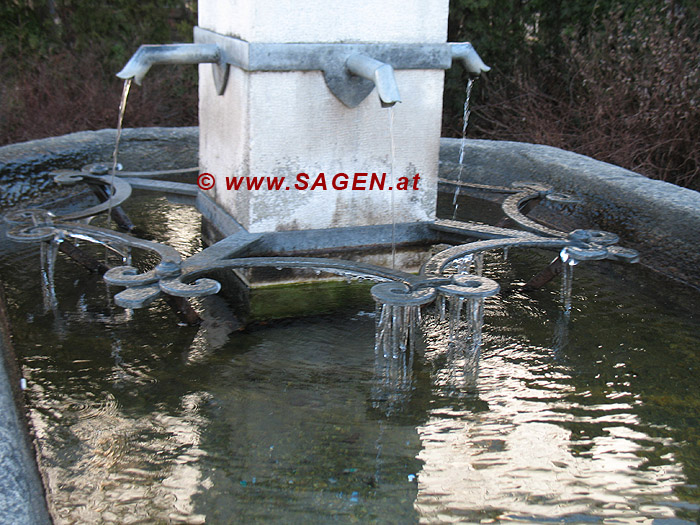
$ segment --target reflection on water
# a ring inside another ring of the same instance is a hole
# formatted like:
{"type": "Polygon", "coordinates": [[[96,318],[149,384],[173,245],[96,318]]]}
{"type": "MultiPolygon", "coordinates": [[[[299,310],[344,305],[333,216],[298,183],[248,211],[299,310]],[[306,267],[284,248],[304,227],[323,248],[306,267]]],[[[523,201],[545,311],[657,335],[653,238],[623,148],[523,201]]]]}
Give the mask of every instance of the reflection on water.
{"type": "MultiPolygon", "coordinates": [[[[57,523],[133,522],[218,523],[260,521],[295,523],[346,521],[402,523],[421,522],[574,522],[641,523],[669,519],[669,523],[696,522],[700,497],[700,394],[696,377],[700,364],[699,297],[678,289],[673,302],[664,302],[672,286],[633,268],[579,265],[569,319],[562,317],[557,284],[528,296],[507,289],[498,297],[486,299],[481,359],[454,351],[439,311],[424,311],[425,342],[417,345],[412,370],[392,375],[374,353],[375,318],[370,297],[366,311],[278,323],[241,333],[222,299],[213,297],[196,304],[206,322],[201,327],[181,327],[163,304],[132,312],[113,306],[113,290],[60,257],[56,263],[55,308],[43,308],[38,250],[0,259],[0,278],[6,287],[17,349],[28,385],[31,419],[40,443],[41,461],[57,523]]],[[[131,214],[149,216],[155,235],[189,254],[199,248],[198,219],[185,208],[159,203],[151,208],[138,202],[131,214]]],[[[505,284],[526,279],[552,256],[511,252],[507,261],[488,256],[485,274],[505,284]]]]}
{"type": "Polygon", "coordinates": [[[489,408],[478,411],[441,407],[430,410],[427,422],[418,428],[423,448],[418,456],[425,464],[421,472],[416,509],[430,521],[448,522],[491,515],[512,519],[545,520],[594,516],[622,519],[642,516],[659,518],[675,516],[673,488],[686,483],[682,467],[671,452],[659,456],[660,464],[645,468],[644,452],[654,454],[673,443],[669,436],[658,437],[658,429],[641,420],[635,406],[640,404],[640,397],[629,392],[612,390],[593,404],[590,391],[577,391],[566,368],[551,363],[552,350],[521,344],[513,344],[509,347],[484,351],[476,397],[489,408]]]}
{"type": "MultiPolygon", "coordinates": [[[[437,321],[425,326],[432,357],[433,393],[425,422],[417,427],[422,447],[418,457],[424,464],[419,474],[419,491],[415,506],[422,522],[469,522],[487,519],[543,522],[563,520],[570,522],[608,520],[617,523],[637,523],[646,519],[684,518],[693,523],[697,517],[700,433],[697,383],[690,371],[700,365],[697,349],[700,338],[697,320],[679,318],[683,309],[665,311],[665,304],[633,300],[635,290],[622,291],[605,276],[593,275],[595,279],[576,283],[587,290],[575,297],[577,308],[570,320],[554,308],[555,289],[534,306],[529,298],[512,293],[487,303],[485,337],[475,388],[469,381],[462,392],[454,387],[449,359],[438,359],[439,348],[445,348],[445,330],[437,321]],[[659,392],[676,403],[675,411],[659,405],[654,395],[659,392]],[[649,315],[659,316],[654,326],[647,326],[649,315]],[[683,350],[669,354],[669,347],[683,350]],[[689,432],[695,439],[684,441],[689,432]]],[[[501,278],[514,279],[512,268],[494,268],[501,278]]]]}

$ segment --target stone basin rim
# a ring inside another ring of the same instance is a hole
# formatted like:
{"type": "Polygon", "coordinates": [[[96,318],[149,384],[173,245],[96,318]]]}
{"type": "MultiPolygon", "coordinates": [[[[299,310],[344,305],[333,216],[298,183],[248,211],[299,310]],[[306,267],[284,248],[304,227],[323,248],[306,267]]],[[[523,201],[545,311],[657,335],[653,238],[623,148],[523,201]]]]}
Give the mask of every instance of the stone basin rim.
{"type": "MultiPolygon", "coordinates": [[[[527,180],[552,186],[559,192],[565,192],[580,198],[598,228],[621,235],[622,245],[639,250],[642,264],[696,288],[700,287],[700,193],[665,182],[649,179],[635,172],[581,155],[549,146],[517,142],[468,139],[466,143],[462,179],[476,183],[507,186],[515,182],[527,180]]],[[[103,129],[95,131],[84,131],[0,147],[0,214],[51,188],[50,171],[63,168],[75,169],[87,163],[111,158],[116,129],[103,129]]],[[[157,169],[183,168],[197,165],[199,133],[197,127],[125,128],[122,137],[122,148],[128,162],[129,150],[164,149],[168,151],[167,161],[172,164],[157,169]]],[[[460,139],[441,138],[439,177],[444,180],[457,180],[460,139]]],[[[455,191],[441,183],[441,191],[455,191]]],[[[129,170],[139,167],[124,164],[129,170]]]]}

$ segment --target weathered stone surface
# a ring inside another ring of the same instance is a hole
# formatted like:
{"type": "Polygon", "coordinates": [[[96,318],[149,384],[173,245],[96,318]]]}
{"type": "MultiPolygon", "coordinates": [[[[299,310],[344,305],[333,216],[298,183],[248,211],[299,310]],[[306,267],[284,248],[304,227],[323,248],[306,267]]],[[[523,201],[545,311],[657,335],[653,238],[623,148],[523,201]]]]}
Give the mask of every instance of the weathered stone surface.
{"type": "MultiPolygon", "coordinates": [[[[88,163],[111,162],[117,130],[107,129],[97,131],[86,131],[0,147],[0,209],[18,204],[54,188],[54,183],[49,174],[54,169],[78,169],[88,163]]],[[[198,127],[183,128],[147,128],[125,129],[122,134],[119,161],[128,170],[174,169],[197,166],[198,127]]]]}
{"type": "Polygon", "coordinates": [[[403,0],[386,0],[380,4],[359,0],[346,0],[342,2],[329,2],[325,0],[307,0],[303,2],[292,0],[235,0],[224,2],[213,0],[200,0],[198,12],[199,26],[227,35],[236,36],[247,41],[270,42],[415,42],[424,43],[445,42],[449,2],[445,0],[426,0],[407,2],[403,0]]]}
{"type": "MultiPolygon", "coordinates": [[[[631,171],[570,152],[548,146],[501,141],[467,140],[462,178],[471,182],[506,186],[515,181],[533,181],[549,184],[559,191],[572,193],[584,199],[583,207],[596,227],[621,235],[621,244],[640,251],[642,263],[695,286],[700,286],[700,193],[664,182],[650,179],[631,171]]],[[[455,178],[460,144],[459,139],[441,139],[441,177],[455,178]]]]}
{"type": "Polygon", "coordinates": [[[8,324],[5,311],[4,295],[0,286],[0,523],[6,523],[31,525],[51,523],[44,497],[44,492],[26,434],[26,430],[15,405],[15,396],[19,387],[19,376],[13,372],[10,360],[14,360],[14,354],[11,350],[8,324]],[[16,382],[13,389],[11,381],[16,382]]]}
{"type": "MultiPolygon", "coordinates": [[[[375,89],[358,107],[348,108],[329,91],[321,71],[245,71],[238,68],[231,69],[225,93],[219,96],[208,64],[201,64],[199,85],[200,155],[202,170],[215,176],[217,184],[208,194],[250,232],[289,231],[373,225],[434,220],[435,216],[438,159],[444,71],[440,69],[395,70],[395,77],[402,100],[390,110],[382,108],[375,89]],[[281,191],[239,189],[233,192],[226,186],[226,178],[248,176],[285,178],[281,191]],[[365,191],[334,188],[331,183],[335,174],[348,174],[351,186],[354,173],[368,173],[365,183],[357,182],[365,191]],[[417,173],[421,179],[415,190],[389,190],[403,177],[410,181],[417,173]],[[371,187],[371,173],[387,173],[385,188],[371,187]],[[314,181],[323,173],[327,185],[312,191],[314,181]],[[308,174],[308,185],[298,184],[295,178],[300,173],[308,174]],[[393,147],[389,129],[393,127],[393,147]]],[[[380,6],[358,0],[330,3],[323,0],[305,1],[236,0],[232,2],[204,1],[198,10],[201,29],[254,42],[302,43],[445,43],[447,34],[448,2],[444,0],[388,0],[380,6]]]]}

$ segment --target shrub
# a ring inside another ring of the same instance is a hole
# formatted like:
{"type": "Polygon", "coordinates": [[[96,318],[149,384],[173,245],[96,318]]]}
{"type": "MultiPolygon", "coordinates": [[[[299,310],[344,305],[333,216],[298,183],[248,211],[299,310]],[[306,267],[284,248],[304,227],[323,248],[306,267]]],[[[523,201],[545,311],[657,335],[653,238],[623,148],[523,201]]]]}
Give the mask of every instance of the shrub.
{"type": "MultiPolygon", "coordinates": [[[[470,126],[470,137],[542,143],[574,151],[633,170],[648,176],[695,188],[700,188],[700,114],[697,109],[700,90],[698,8],[677,3],[631,5],[611,2],[610,10],[584,19],[559,19],[557,26],[560,42],[555,45],[551,29],[546,33],[550,43],[543,47],[536,20],[520,14],[522,24],[531,28],[518,48],[519,59],[508,59],[479,83],[470,126]]],[[[456,136],[461,128],[461,111],[447,104],[444,133],[456,136]]],[[[456,98],[453,85],[448,82],[447,93],[456,98]]],[[[505,50],[495,47],[496,56],[505,50]]],[[[502,41],[515,46],[506,36],[502,41]]]]}
{"type": "MultiPolygon", "coordinates": [[[[114,76],[140,44],[191,40],[192,28],[196,22],[195,2],[172,0],[168,2],[148,2],[133,0],[111,0],[97,3],[84,0],[49,0],[45,3],[9,0],[0,5],[0,88],[0,145],[81,130],[116,127],[118,106],[122,81],[114,76]]],[[[172,126],[197,125],[197,78],[195,65],[168,69],[154,68],[143,86],[132,89],[127,107],[127,126],[168,125],[172,126]]]]}

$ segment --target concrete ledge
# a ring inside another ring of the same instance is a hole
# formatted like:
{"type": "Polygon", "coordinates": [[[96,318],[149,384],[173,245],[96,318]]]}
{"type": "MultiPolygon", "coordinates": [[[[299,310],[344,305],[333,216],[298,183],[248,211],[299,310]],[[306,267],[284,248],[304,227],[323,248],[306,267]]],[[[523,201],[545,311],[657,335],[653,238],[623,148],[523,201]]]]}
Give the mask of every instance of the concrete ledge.
{"type": "MultiPolygon", "coordinates": [[[[700,281],[700,193],[663,182],[651,180],[633,172],[583,156],[548,146],[499,141],[467,140],[462,179],[477,183],[505,185],[518,180],[531,180],[550,184],[558,190],[572,193],[584,198],[587,215],[599,228],[615,232],[622,237],[622,244],[640,250],[644,264],[698,287],[700,281]]],[[[51,170],[66,168],[78,168],[86,163],[111,160],[116,133],[114,129],[82,132],[0,147],[0,209],[28,201],[49,190],[53,183],[48,175],[51,170]]],[[[175,169],[198,165],[198,128],[140,128],[123,130],[120,160],[127,170],[175,169]]],[[[441,139],[441,177],[456,179],[459,139],[441,139]]]]}
{"type": "MultiPolygon", "coordinates": [[[[547,146],[503,141],[467,140],[462,180],[484,184],[507,185],[515,181],[529,180],[549,184],[559,191],[572,193],[582,198],[589,218],[600,228],[621,235],[621,244],[640,251],[642,263],[661,272],[700,288],[700,193],[660,181],[652,180],[631,171],[570,152],[547,146]]],[[[441,139],[441,177],[456,180],[460,139],[441,139]]]]}
{"type": "MultiPolygon", "coordinates": [[[[117,132],[113,128],[96,131],[86,131],[0,147],[0,209],[15,205],[30,198],[39,196],[54,184],[48,172],[58,169],[78,169],[87,163],[111,161],[117,132]]],[[[172,169],[196,166],[198,161],[198,127],[170,128],[155,127],[126,129],[122,133],[119,160],[125,169],[136,170],[172,169]]]]}
{"type": "Polygon", "coordinates": [[[19,377],[9,335],[9,323],[6,316],[4,292],[0,283],[0,522],[29,525],[51,523],[44,495],[44,492],[24,423],[24,419],[19,413],[15,400],[19,395],[19,377]]]}

